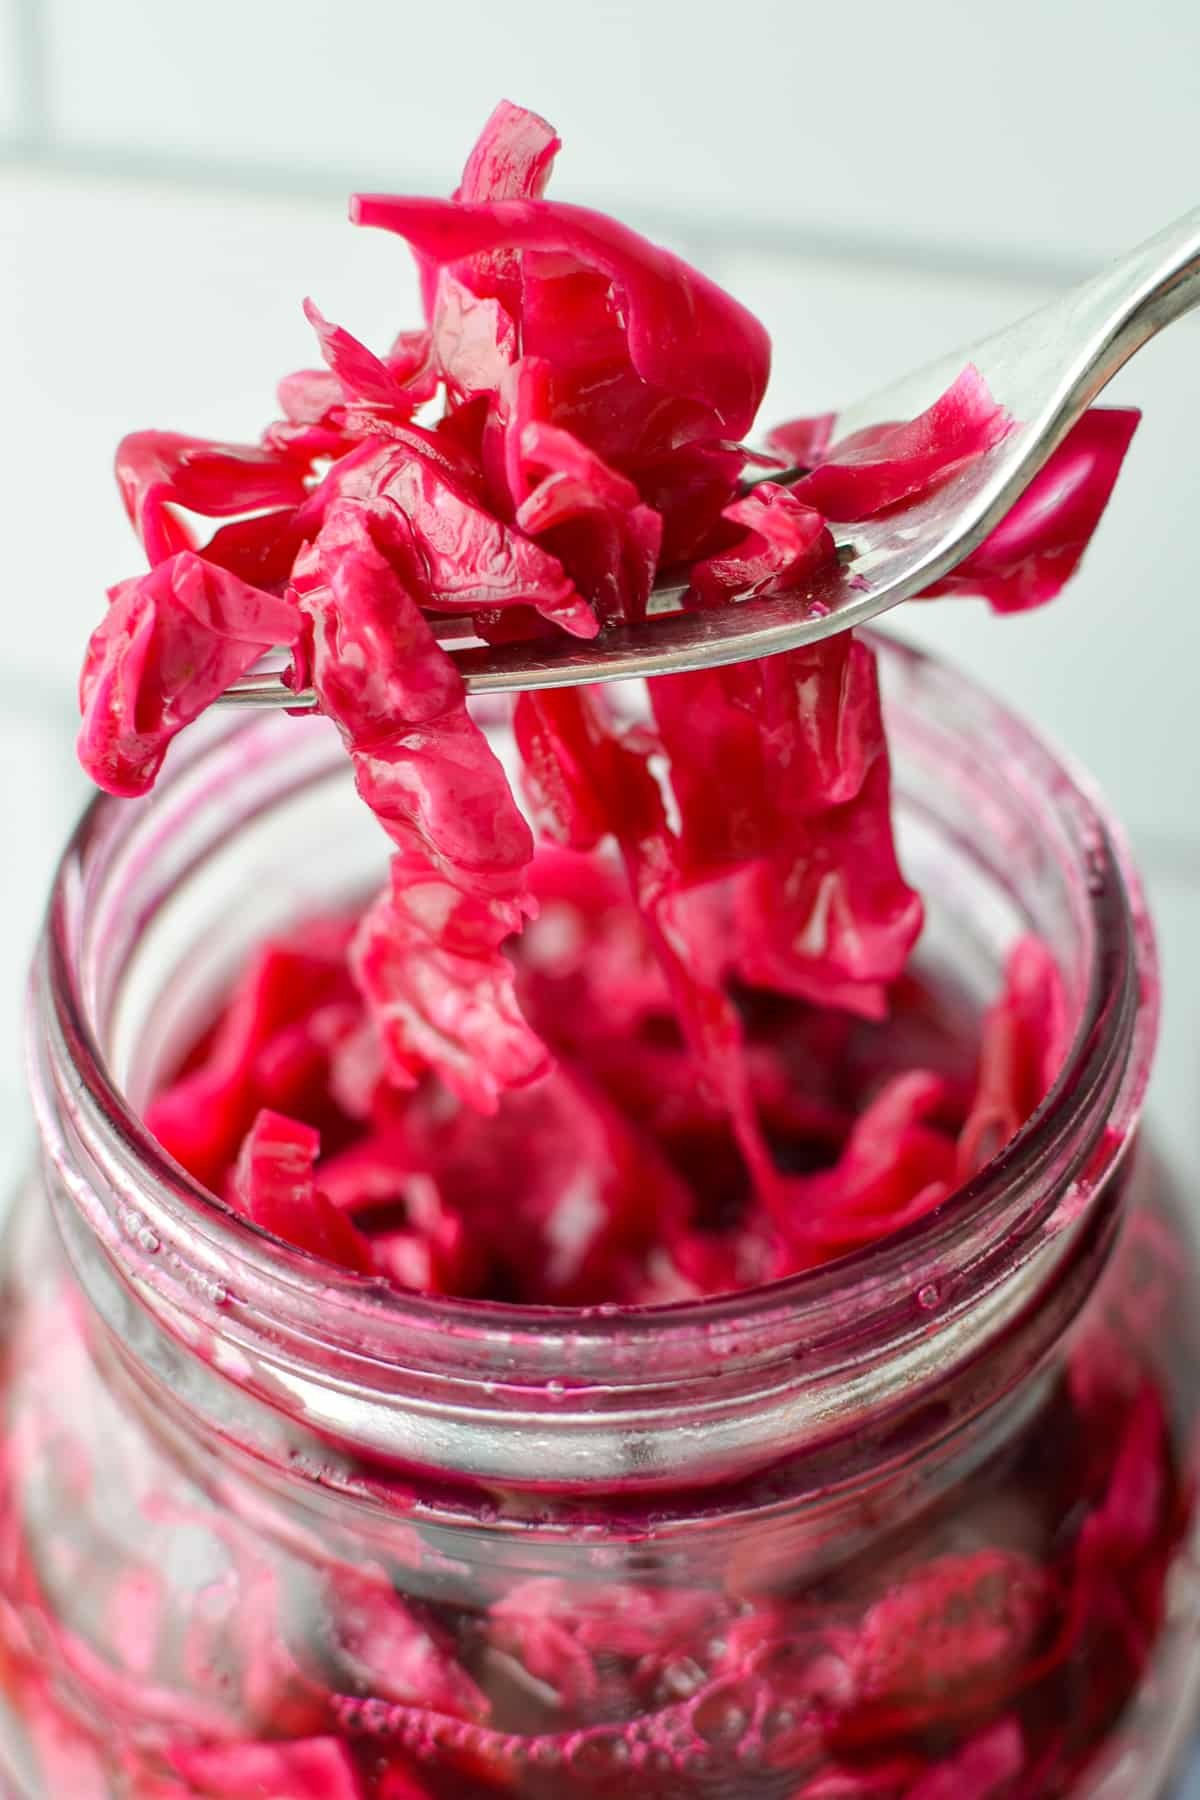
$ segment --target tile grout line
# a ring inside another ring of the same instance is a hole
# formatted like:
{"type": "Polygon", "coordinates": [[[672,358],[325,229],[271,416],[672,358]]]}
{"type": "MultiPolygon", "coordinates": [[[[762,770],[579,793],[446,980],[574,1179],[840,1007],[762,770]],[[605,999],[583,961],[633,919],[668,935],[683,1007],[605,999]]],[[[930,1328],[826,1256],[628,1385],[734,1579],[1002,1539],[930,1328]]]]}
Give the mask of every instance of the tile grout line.
{"type": "Polygon", "coordinates": [[[35,158],[44,153],[51,140],[50,84],[46,21],[42,0],[10,0],[13,29],[13,48],[17,72],[18,144],[25,156],[35,158]]]}
{"type": "MultiPolygon", "coordinates": [[[[36,126],[17,146],[17,154],[0,149],[0,166],[25,166],[35,172],[136,181],[155,188],[206,189],[255,197],[315,202],[344,199],[354,188],[374,185],[383,177],[368,166],[353,170],[303,164],[290,168],[260,163],[206,158],[167,149],[146,150],[133,146],[61,142],[53,127],[44,39],[37,0],[14,0],[27,24],[23,73],[36,126]]],[[[1094,271],[1095,259],[1036,254],[1016,247],[998,250],[843,231],[826,225],[800,227],[726,219],[714,222],[698,215],[653,207],[637,209],[633,217],[646,230],[672,236],[709,253],[754,254],[842,261],[863,267],[923,272],[952,277],[980,277],[1012,285],[1061,287],[1094,271]]],[[[389,174],[388,185],[418,190],[445,185],[438,175],[417,168],[389,174]]],[[[601,208],[631,210],[627,203],[601,194],[586,197],[601,208]]]]}

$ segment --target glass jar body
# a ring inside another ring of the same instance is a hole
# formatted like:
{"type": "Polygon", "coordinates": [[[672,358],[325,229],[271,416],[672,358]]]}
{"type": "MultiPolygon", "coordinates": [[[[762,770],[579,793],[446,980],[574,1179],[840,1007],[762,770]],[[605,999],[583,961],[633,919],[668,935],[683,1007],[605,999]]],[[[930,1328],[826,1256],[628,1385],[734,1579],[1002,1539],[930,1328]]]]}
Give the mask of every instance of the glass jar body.
{"type": "Polygon", "coordinates": [[[1160,1794],[1189,1724],[1197,1669],[1193,1489],[1199,1271],[1181,1211],[1133,1136],[1153,1035],[1153,958],[1132,875],[1093,800],[1003,709],[923,660],[891,649],[884,658],[904,862],[930,902],[920,970],[957,1018],[991,999],[1007,945],[1031,929],[1055,952],[1077,1033],[1057,1086],[1023,1134],[945,1205],[890,1242],[774,1287],[681,1306],[577,1314],[406,1297],[319,1267],[235,1220],[161,1155],[137,1115],[254,941],[284,920],[360,894],[378,869],[378,840],[352,804],[337,744],[298,720],[259,721],[185,747],[153,802],[95,807],[65,857],[35,978],[29,1060],[43,1156],[12,1221],[5,1251],[0,1459],[0,1745],[19,1795],[169,1800],[211,1795],[320,1800],[573,1800],[631,1790],[652,1800],[1027,1800],[1160,1794]]]}
{"type": "Polygon", "coordinates": [[[17,1794],[56,1800],[111,1796],[467,1797],[637,1794],[729,1800],[848,1796],[1162,1794],[1192,1717],[1199,1601],[1192,1492],[1198,1357],[1195,1254],[1159,1173],[1144,1155],[1126,1183],[1120,1238],[1107,1270],[1056,1353],[970,1427],[922,1429],[844,1490],[785,1458],[751,1485],[597,1503],[542,1494],[443,1495],[440,1522],[423,1513],[421,1483],[360,1466],[356,1496],[324,1491],[308,1434],[296,1432],[290,1475],[218,1459],[154,1404],[89,1316],[39,1193],[26,1194],[9,1234],[5,1294],[4,1482],[0,1530],[0,1643],[6,1711],[0,1737],[17,1794]]]}

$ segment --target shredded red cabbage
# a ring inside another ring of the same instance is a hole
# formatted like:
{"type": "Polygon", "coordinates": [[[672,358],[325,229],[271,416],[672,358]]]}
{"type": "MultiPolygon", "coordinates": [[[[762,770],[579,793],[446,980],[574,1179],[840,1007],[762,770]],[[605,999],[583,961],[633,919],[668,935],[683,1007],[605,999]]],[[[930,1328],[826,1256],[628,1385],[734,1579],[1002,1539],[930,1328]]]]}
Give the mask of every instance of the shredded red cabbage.
{"type": "MultiPolygon", "coordinates": [[[[814,468],[792,490],[798,497],[836,521],[867,518],[906,499],[914,498],[999,442],[1011,427],[1011,417],[993,400],[978,370],[969,365],[949,388],[918,417],[906,423],[882,424],[861,430],[821,451],[814,468]]],[[[784,428],[785,436],[798,437],[795,428],[784,428]]]]}
{"type": "Polygon", "coordinates": [[[173,1767],[191,1784],[191,1793],[227,1800],[230,1795],[286,1795],[289,1800],[362,1800],[364,1791],[348,1748],[336,1738],[328,1737],[278,1743],[252,1742],[181,1749],[172,1754],[173,1767]]]}
{"type": "Polygon", "coordinates": [[[724,509],[722,519],[745,530],[727,547],[696,562],[690,570],[690,599],[694,605],[720,604],[739,594],[768,595],[803,585],[805,578],[836,557],[834,543],[821,513],[799,499],[793,490],[766,483],[724,509]]]}
{"type": "MultiPolygon", "coordinates": [[[[778,426],[770,450],[808,471],[795,486],[737,487],[770,365],[767,334],[745,309],[680,260],[598,213],[543,198],[560,141],[544,119],[503,101],[485,125],[452,200],[358,196],[352,216],[405,237],[419,264],[426,321],[378,353],[305,302],[325,367],[290,373],[258,447],[139,432],[119,447],[117,480],[151,568],[116,587],[83,668],[81,759],[111,792],[144,793],[176,734],[267,649],[284,645],[344,740],[359,791],[394,846],[387,888],[354,914],[305,921],[259,948],[146,1117],[165,1149],[234,1209],[294,1248],[405,1290],[569,1306],[687,1299],[787,1276],[881,1239],[937,1207],[1019,1132],[1047,1096],[1070,1047],[1067,1000],[1048,949],[1031,936],[1014,945],[976,1048],[961,1042],[961,1012],[905,969],[923,917],[893,845],[888,751],[873,651],[849,635],[750,665],[654,681],[640,714],[597,689],[523,695],[512,718],[532,830],[433,627],[457,613],[489,642],[565,631],[585,638],[644,614],[656,575],[684,563],[691,607],[801,589],[836,553],[828,524],[903,506],[997,443],[1012,423],[971,367],[919,418],[838,438],[833,414],[778,426]],[[202,545],[183,514],[222,521],[202,545]]],[[[1161,1401],[1119,1348],[1116,1330],[1079,1350],[1053,1407],[1062,1437],[1062,1519],[1043,1542],[962,1511],[871,1583],[763,1599],[745,1568],[703,1589],[517,1580],[476,1616],[401,1601],[386,1570],[324,1567],[310,1600],[315,1639],[249,1544],[231,1552],[239,1610],[196,1612],[177,1647],[155,1572],[115,1584],[106,1616],[116,1664],[104,1676],[114,1706],[149,1678],[155,1645],[183,1658],[186,1707],[162,1689],[162,1716],[186,1717],[134,1792],[157,1795],[281,1793],[299,1800],[433,1800],[502,1791],[554,1795],[568,1754],[571,1793],[640,1792],[682,1796],[713,1749],[788,1800],[997,1800],[1068,1790],[1143,1674],[1182,1517],[1161,1401]],[[214,1673],[232,1659],[242,1671],[236,1697],[214,1673]],[[1087,1705],[1066,1726],[1084,1670],[1087,1705]]],[[[1004,612],[1042,603],[1073,573],[1109,496],[1138,415],[1095,410],[1079,422],[1011,515],[934,593],[978,593],[1004,612]]],[[[53,1791],[109,1792],[84,1741],[35,1682],[26,1707],[35,1754],[53,1791]]],[[[99,1678],[100,1652],[62,1631],[57,1649],[70,1669],[99,1678]]],[[[1012,1452],[1039,1492],[1036,1443],[1012,1452]]]]}
{"type": "Polygon", "coordinates": [[[667,824],[647,745],[619,734],[594,697],[567,692],[524,699],[517,718],[529,769],[542,771],[538,808],[571,846],[535,857],[525,897],[538,914],[503,957],[491,950],[495,913],[435,872],[404,879],[358,921],[319,921],[257,954],[221,1019],[150,1108],[149,1123],[174,1157],[275,1235],[330,1260],[422,1291],[569,1304],[685,1298],[795,1273],[886,1235],[927,1212],[1019,1130],[1051,1086],[1067,1050],[1065,997],[1047,950],[1033,937],[1014,946],[1002,994],[985,1020],[975,1080],[956,1078],[951,1013],[910,978],[887,1015],[838,990],[837,1006],[743,983],[736,917],[704,857],[725,853],[719,842],[691,855],[667,824]],[[462,951],[442,952],[443,979],[427,993],[415,987],[395,912],[424,896],[461,909],[462,951]],[[465,1050],[478,1011],[512,1021],[511,1055],[537,1058],[537,1068],[482,1093],[483,1065],[465,1050]],[[612,804],[632,894],[612,861],[591,848],[609,828],[595,808],[612,804]],[[906,1016],[922,1014],[928,1067],[911,1065],[906,1016]]]}
{"type": "Polygon", "coordinates": [[[306,494],[302,470],[273,449],[212,442],[163,431],[142,431],[124,437],[114,458],[116,479],[127,512],[152,566],[164,561],[179,551],[195,548],[192,537],[175,509],[182,508],[210,517],[222,517],[272,507],[300,505],[306,494]]]}
{"type": "Polygon", "coordinates": [[[169,741],[274,645],[294,643],[300,626],[295,611],[285,600],[248,585],[231,572],[180,548],[145,574],[123,581],[110,590],[108,613],[91,638],[80,679],[83,755],[89,774],[110,792],[128,796],[147,792],[157,775],[169,741]]]}
{"type": "MultiPolygon", "coordinates": [[[[395,844],[390,884],[357,921],[263,953],[208,1046],[151,1106],[150,1124],[195,1175],[245,1205],[272,1186],[265,1147],[234,1179],[240,1143],[266,1112],[320,1132],[351,1218],[349,1158],[410,1186],[372,1265],[407,1286],[539,1282],[536,1260],[503,1275],[451,1172],[473,1140],[469,1117],[440,1140],[409,1141],[435,1086],[537,1147],[527,1167],[532,1255],[552,1237],[558,1136],[596,1145],[589,1220],[546,1292],[680,1293],[782,1273],[879,1235],[933,1205],[1022,1127],[1066,1051],[1054,968],[1032,941],[1015,951],[1004,998],[986,1025],[977,1095],[945,1097],[934,1072],[898,1067],[860,1113],[795,1095],[792,1039],[805,1007],[881,1021],[921,925],[920,899],[905,885],[892,839],[888,755],[872,652],[848,636],[764,662],[650,683],[650,720],[624,721],[603,693],[554,691],[521,699],[513,722],[538,830],[565,848],[529,882],[534,839],[430,619],[463,611],[490,641],[561,630],[586,636],[643,613],[658,569],[687,554],[692,606],[799,587],[835,554],[827,518],[853,519],[905,503],[999,441],[1011,424],[971,367],[917,419],[838,437],[832,414],[776,428],[771,447],[810,469],[798,485],[735,492],[742,451],[768,377],[769,344],[759,323],[697,272],[614,221],[543,197],[560,141],[544,120],[504,101],[488,120],[451,201],[359,196],[353,216],[405,236],[419,260],[428,322],[377,354],[305,302],[325,364],[281,383],[283,416],[254,448],[145,431],[122,442],[117,478],[153,568],[116,589],[84,666],[82,755],[97,779],[122,794],[145,791],[172,737],[268,646],[285,645],[347,743],[358,789],[395,844]],[[733,1261],[688,1182],[697,1154],[662,1136],[689,1085],[709,1140],[728,1133],[724,1178],[747,1186],[733,1261]],[[616,961],[617,981],[593,980],[584,952],[538,967],[548,933],[520,942],[551,877],[557,918],[616,961]],[[625,1195],[630,1170],[661,1200],[661,1227],[630,1231],[625,1195]],[[269,983],[320,964],[310,1004],[281,1012],[269,983]],[[581,867],[618,850],[632,901],[581,867]],[[182,511],[226,520],[198,550],[182,511]],[[586,994],[590,1025],[567,1020],[566,994],[586,994]],[[818,1152],[784,1141],[797,1121],[821,1140],[818,1152]],[[787,1019],[779,1044],[755,1022],[787,1019]],[[441,392],[441,417],[416,420],[441,392]]],[[[938,591],[980,591],[1004,610],[1039,602],[1072,571],[1107,499],[1137,415],[1095,412],[1077,426],[1012,515],[938,591]]],[[[277,1205],[277,1233],[313,1248],[327,1199],[309,1162],[306,1225],[277,1205]]],[[[338,1260],[362,1267],[362,1249],[343,1236],[338,1260]]]]}
{"type": "Polygon", "coordinates": [[[264,1109],[260,1111],[243,1143],[230,1182],[230,1195],[235,1206],[264,1230],[325,1260],[366,1273],[372,1268],[371,1246],[343,1212],[334,1207],[316,1185],[315,1166],[320,1147],[320,1132],[293,1119],[264,1109]]]}
{"type": "Polygon", "coordinates": [[[1136,409],[1092,408],[1078,421],[1007,516],[967,558],[928,591],[930,595],[961,594],[982,596],[1000,613],[1028,610],[1055,597],[1074,573],[1104,511],[1140,417],[1136,409]]]}

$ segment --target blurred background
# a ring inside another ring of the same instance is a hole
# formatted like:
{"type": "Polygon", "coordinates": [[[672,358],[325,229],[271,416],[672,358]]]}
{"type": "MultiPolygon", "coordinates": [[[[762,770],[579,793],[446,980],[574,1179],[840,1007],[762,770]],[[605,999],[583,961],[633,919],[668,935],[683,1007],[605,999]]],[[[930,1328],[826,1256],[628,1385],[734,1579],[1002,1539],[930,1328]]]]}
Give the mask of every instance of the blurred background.
{"type": "MultiPolygon", "coordinates": [[[[4,653],[0,661],[0,924],[0,1180],[10,1178],[26,1148],[16,1023],[25,961],[58,847],[85,794],[72,760],[75,667],[107,584],[141,565],[110,478],[111,448],[124,429],[151,424],[228,438],[253,437],[273,412],[273,378],[316,360],[302,296],[377,346],[417,315],[415,285],[400,242],[344,224],[344,194],[353,187],[450,191],[478,126],[501,94],[545,112],[566,137],[554,193],[611,208],[689,255],[762,315],[776,339],[776,372],[767,417],[825,410],[934,354],[997,326],[1200,201],[1200,9],[1193,0],[1009,0],[999,9],[950,0],[862,0],[853,8],[767,0],[748,10],[697,0],[460,0],[452,7],[377,0],[0,0],[0,384],[5,426],[4,653]]],[[[1113,504],[1075,587],[1045,614],[998,621],[972,602],[909,608],[900,628],[982,675],[1090,766],[1128,826],[1148,876],[1166,962],[1167,1020],[1153,1103],[1169,1157],[1200,1172],[1200,541],[1193,527],[1200,496],[1200,316],[1150,346],[1110,393],[1147,414],[1113,504]]]]}

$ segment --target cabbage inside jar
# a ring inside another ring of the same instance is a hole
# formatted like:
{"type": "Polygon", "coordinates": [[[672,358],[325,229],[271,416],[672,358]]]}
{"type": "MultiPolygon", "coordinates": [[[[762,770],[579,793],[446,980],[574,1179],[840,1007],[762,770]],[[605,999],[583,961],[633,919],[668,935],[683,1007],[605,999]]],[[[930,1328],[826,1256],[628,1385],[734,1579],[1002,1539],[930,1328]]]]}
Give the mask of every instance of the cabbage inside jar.
{"type": "MultiPolygon", "coordinates": [[[[389,1276],[279,1242],[220,1193],[238,1172],[214,1168],[208,1189],[146,1127],[156,1103],[213,1067],[214,1026],[264,942],[324,938],[372,886],[379,844],[326,722],[261,718],[183,744],[153,800],[95,802],[64,858],[36,968],[31,1019],[32,1085],[43,1153],[7,1238],[1,1591],[5,1761],[16,1793],[33,1797],[288,1796],[290,1800],[481,1800],[490,1795],[817,1800],[1162,1793],[1187,1728],[1195,1678],[1194,1479],[1197,1276],[1191,1243],[1158,1165],[1133,1138],[1154,1039],[1156,972],[1135,876],[1097,803],[1019,722],[955,674],[881,641],[900,862],[927,902],[926,928],[886,1024],[863,1018],[833,1034],[801,996],[744,1025],[811,1108],[768,1115],[781,1166],[818,1196],[878,1093],[922,1068],[946,1090],[918,1132],[962,1137],[982,1076],[1034,1015],[996,1007],[1019,947],[1036,940],[1052,967],[1062,1049],[1047,1092],[1009,1143],[974,1142],[972,1170],[886,1236],[806,1251],[797,1269],[763,1285],[737,1285],[754,1203],[700,1096],[661,1077],[639,1096],[596,1059],[580,1078],[604,1097],[575,1127],[591,1190],[523,1211],[539,1146],[504,1128],[455,1211],[479,1232],[420,1231],[421,1169],[338,1217],[393,1259],[389,1276]],[[616,1116],[695,1195],[692,1262],[660,1211],[660,1239],[616,1205],[623,1140],[592,1143],[594,1116],[616,1116]],[[816,1070],[848,1120],[839,1137],[816,1105],[816,1070]],[[406,1284],[420,1249],[434,1274],[406,1284]]],[[[366,1137],[328,1085],[330,1054],[316,1077],[278,1021],[273,1050],[238,1081],[293,1081],[343,1172],[366,1137]]],[[[624,1006],[614,937],[587,927],[581,966],[563,917],[527,976],[580,986],[593,945],[610,957],[609,1002],[624,1006]]],[[[667,1070],[672,1039],[650,1010],[644,1039],[667,1070]]],[[[503,759],[509,726],[497,711],[487,727],[503,759]]],[[[196,1143],[213,1143],[214,1120],[195,1116],[196,1143]]],[[[390,1094],[390,1125],[417,1101],[390,1094]]],[[[330,995],[309,985],[306,1017],[330,995]]]]}

